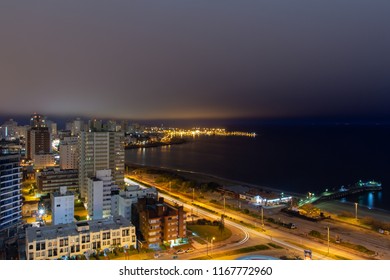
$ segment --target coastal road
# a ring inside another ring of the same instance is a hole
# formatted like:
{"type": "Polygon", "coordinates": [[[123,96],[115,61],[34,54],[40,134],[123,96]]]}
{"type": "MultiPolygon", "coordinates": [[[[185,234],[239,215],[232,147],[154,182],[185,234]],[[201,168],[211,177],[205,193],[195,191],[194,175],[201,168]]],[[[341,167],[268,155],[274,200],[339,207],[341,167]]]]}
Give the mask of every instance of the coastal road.
{"type": "Polygon", "coordinates": [[[353,250],[334,243],[330,243],[331,249],[336,248],[347,251],[366,258],[390,259],[390,237],[365,228],[334,220],[328,219],[322,221],[316,222],[309,221],[295,217],[290,216],[285,213],[279,212],[272,215],[273,219],[279,219],[283,222],[296,224],[297,229],[288,229],[279,227],[281,231],[285,231],[290,232],[302,239],[307,239],[310,231],[314,230],[320,232],[325,238],[327,235],[327,227],[329,226],[330,239],[335,240],[337,235],[343,242],[348,242],[352,244],[361,245],[377,253],[377,254],[370,257],[353,250]]]}
{"type": "MultiPolygon", "coordinates": [[[[258,239],[259,243],[263,243],[272,242],[294,251],[302,252],[302,256],[305,248],[309,247],[312,248],[316,248],[321,251],[326,252],[319,244],[309,241],[305,243],[305,247],[299,245],[299,241],[294,235],[274,230],[268,230],[264,233],[246,227],[240,224],[225,218],[225,223],[228,225],[236,228],[242,230],[245,236],[241,241],[235,244],[230,244],[229,247],[223,248],[224,250],[243,247],[243,246],[250,238],[254,238],[258,239]],[[285,240],[295,240],[295,244],[285,240]]],[[[166,194],[159,193],[159,195],[168,201],[181,205],[190,211],[192,208],[193,213],[198,213],[213,219],[220,219],[220,215],[213,214],[193,205],[192,202],[187,202],[188,198],[183,198],[179,200],[166,194]]],[[[255,224],[251,219],[228,212],[228,216],[238,221],[244,221],[248,223],[255,224]]],[[[221,213],[221,210],[213,206],[196,201],[201,207],[221,213]]],[[[332,258],[323,254],[313,250],[313,258],[316,259],[333,259],[332,258]]],[[[130,179],[126,179],[126,183],[139,184],[138,182],[132,181],[130,179]]],[[[356,256],[349,255],[345,257],[351,259],[356,259],[356,256]]],[[[153,182],[148,182],[147,180],[146,184],[153,185],[153,182]]],[[[175,194],[176,197],[179,194],[175,194]]],[[[217,253],[217,248],[215,250],[217,253]]]]}
{"type": "MultiPolygon", "coordinates": [[[[265,226],[265,232],[260,232],[256,230],[248,228],[227,219],[224,220],[229,222],[233,225],[244,230],[250,234],[248,238],[261,238],[262,242],[273,242],[291,250],[299,251],[303,253],[303,249],[312,249],[314,258],[317,259],[331,259],[335,258],[358,259],[372,259],[374,257],[368,257],[353,250],[330,242],[329,256],[327,242],[315,240],[311,240],[307,235],[313,229],[326,234],[327,229],[324,228],[328,225],[320,223],[315,223],[296,218],[286,216],[278,211],[272,213],[272,217],[277,219],[279,218],[284,219],[287,223],[292,222],[298,224],[298,230],[291,230],[284,228],[265,226]]],[[[390,241],[387,236],[381,236],[377,233],[359,228],[354,228],[351,225],[340,223],[336,221],[334,225],[330,225],[331,237],[333,239],[338,231],[341,238],[354,244],[362,245],[374,251],[378,251],[378,255],[374,258],[385,259],[390,259],[389,245],[390,241]]],[[[221,214],[215,215],[196,207],[185,197],[181,197],[180,202],[170,196],[159,194],[169,200],[177,201],[188,209],[192,209],[204,214],[214,219],[219,219],[221,214]]],[[[242,221],[254,225],[260,225],[260,220],[245,215],[241,215],[237,212],[226,212],[230,217],[238,221],[242,221]]],[[[224,213],[223,210],[216,205],[204,204],[196,199],[196,204],[219,213],[224,213]]],[[[155,183],[146,179],[145,183],[151,185],[155,183]]],[[[138,183],[132,181],[133,185],[138,183]]],[[[175,196],[180,195],[175,192],[175,196]]]]}
{"type": "MultiPolygon", "coordinates": [[[[241,230],[245,233],[245,237],[239,242],[234,244],[231,244],[223,248],[224,251],[238,248],[242,247],[250,239],[256,239],[257,244],[266,243],[272,242],[289,249],[298,252],[302,252],[301,255],[303,255],[304,248],[298,245],[297,245],[285,240],[293,240],[297,238],[287,233],[269,230],[266,232],[260,232],[254,229],[248,228],[226,218],[225,221],[226,224],[241,230]]],[[[191,211],[192,208],[193,213],[198,213],[204,216],[206,216],[212,219],[219,219],[220,215],[213,214],[207,211],[188,203],[184,202],[165,194],[159,194],[159,196],[164,197],[164,199],[171,201],[178,204],[191,211]]],[[[307,247],[316,248],[317,250],[326,251],[326,249],[319,245],[313,242],[307,241],[305,244],[305,248],[307,247]]],[[[230,217],[236,220],[241,221],[252,223],[249,219],[236,215],[233,213],[225,213],[230,217]]],[[[333,259],[330,257],[320,253],[313,250],[313,259],[333,259]]],[[[201,207],[206,207],[211,210],[219,212],[220,210],[213,207],[209,205],[202,204],[201,207]]],[[[352,259],[356,259],[356,256],[348,254],[348,258],[352,259]]],[[[197,201],[196,204],[201,204],[201,203],[197,201]]],[[[296,243],[300,243],[297,240],[296,243]]],[[[214,250],[217,252],[217,249],[214,250]]]]}
{"type": "MultiPolygon", "coordinates": [[[[181,205],[186,209],[190,211],[195,214],[204,216],[212,219],[213,220],[219,220],[221,217],[217,215],[211,213],[207,211],[201,209],[195,206],[176,199],[168,195],[159,193],[159,196],[164,198],[166,201],[170,201],[177,204],[181,205]]],[[[234,244],[234,246],[238,246],[243,244],[247,242],[249,240],[249,236],[248,229],[238,224],[228,220],[225,220],[225,224],[239,230],[244,234],[244,238],[238,242],[234,244]]]]}

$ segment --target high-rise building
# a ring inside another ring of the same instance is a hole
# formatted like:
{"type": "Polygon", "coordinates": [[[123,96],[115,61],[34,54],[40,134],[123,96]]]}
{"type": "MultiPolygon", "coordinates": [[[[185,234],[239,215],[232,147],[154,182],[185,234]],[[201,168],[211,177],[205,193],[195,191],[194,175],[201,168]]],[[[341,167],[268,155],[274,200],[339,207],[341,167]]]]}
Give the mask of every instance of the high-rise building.
{"type": "Polygon", "coordinates": [[[15,132],[16,138],[20,139],[21,138],[26,139],[27,137],[27,133],[30,128],[30,126],[26,125],[24,126],[18,126],[15,128],[15,132]]]}
{"type": "Polygon", "coordinates": [[[21,222],[21,208],[22,204],[21,191],[21,178],[22,176],[20,164],[20,154],[8,150],[5,146],[4,148],[0,147],[0,233],[17,227],[21,222]]]}
{"type": "Polygon", "coordinates": [[[123,132],[81,132],[79,139],[79,184],[81,197],[87,199],[87,194],[88,178],[95,176],[97,170],[111,169],[114,184],[120,187],[124,185],[124,153],[123,132]]]}
{"type": "Polygon", "coordinates": [[[38,128],[47,127],[45,117],[36,113],[35,113],[31,116],[30,120],[30,124],[31,128],[38,128]]]}
{"type": "Polygon", "coordinates": [[[91,120],[89,120],[89,130],[92,131],[98,132],[103,130],[103,124],[101,120],[93,119],[91,120]]]}
{"type": "Polygon", "coordinates": [[[51,199],[52,221],[52,225],[64,224],[68,224],[74,222],[74,193],[67,191],[66,185],[65,187],[60,187],[60,190],[51,194],[51,199]]]}
{"type": "Polygon", "coordinates": [[[26,158],[34,160],[35,154],[47,154],[51,153],[51,137],[49,128],[47,127],[45,117],[41,115],[34,113],[31,117],[30,121],[30,125],[31,129],[27,131],[26,158]]]}
{"type": "Polygon", "coordinates": [[[12,119],[10,119],[2,124],[0,127],[0,139],[12,140],[16,138],[18,138],[17,135],[17,122],[16,122],[12,119]]]}
{"type": "Polygon", "coordinates": [[[65,170],[68,169],[78,169],[78,138],[76,137],[64,137],[64,140],[61,141],[59,146],[60,162],[60,168],[65,170]]]}
{"type": "Polygon", "coordinates": [[[100,219],[109,217],[111,214],[111,190],[116,187],[113,183],[113,179],[111,175],[111,170],[107,169],[108,170],[98,170],[95,177],[88,178],[88,185],[87,206],[88,214],[90,219],[100,219]]]}
{"type": "Polygon", "coordinates": [[[57,123],[54,122],[50,120],[46,120],[45,123],[46,123],[46,127],[48,127],[51,135],[57,135],[57,123]]]}
{"type": "Polygon", "coordinates": [[[75,136],[80,134],[80,132],[84,131],[84,121],[79,118],[76,118],[73,122],[71,126],[71,131],[72,135],[74,135],[75,136]]]}
{"type": "Polygon", "coordinates": [[[30,129],[27,133],[27,134],[26,157],[33,160],[36,154],[47,154],[51,152],[50,133],[48,128],[46,127],[37,127],[35,126],[30,129]]]}

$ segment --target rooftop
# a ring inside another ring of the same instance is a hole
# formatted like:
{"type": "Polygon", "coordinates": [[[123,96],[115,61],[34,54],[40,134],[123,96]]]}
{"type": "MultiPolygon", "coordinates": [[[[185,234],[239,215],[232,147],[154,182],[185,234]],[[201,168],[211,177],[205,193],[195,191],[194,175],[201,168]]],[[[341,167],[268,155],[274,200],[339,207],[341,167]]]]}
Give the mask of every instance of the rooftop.
{"type": "Polygon", "coordinates": [[[107,219],[93,220],[85,221],[74,223],[58,225],[46,226],[37,228],[35,227],[30,227],[26,229],[26,234],[27,242],[39,241],[49,239],[54,239],[58,237],[79,236],[81,227],[89,227],[88,232],[99,232],[102,230],[114,230],[119,229],[125,227],[129,227],[133,226],[130,221],[126,219],[121,216],[117,216],[107,219]]]}

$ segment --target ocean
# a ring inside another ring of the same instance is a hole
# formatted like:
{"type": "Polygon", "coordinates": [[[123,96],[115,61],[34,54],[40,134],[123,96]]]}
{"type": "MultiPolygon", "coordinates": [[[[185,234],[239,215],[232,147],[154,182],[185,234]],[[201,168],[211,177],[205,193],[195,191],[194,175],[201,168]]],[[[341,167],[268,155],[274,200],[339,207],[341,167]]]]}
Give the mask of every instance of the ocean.
{"type": "Polygon", "coordinates": [[[338,188],[355,184],[358,180],[376,180],[382,183],[383,191],[374,193],[368,193],[350,197],[344,200],[351,202],[358,202],[360,207],[390,210],[390,193],[388,189],[390,182],[390,126],[384,125],[260,125],[253,124],[242,128],[236,126],[226,127],[230,130],[242,130],[258,133],[256,138],[231,136],[227,137],[217,136],[203,136],[189,139],[185,144],[143,149],[126,150],[126,162],[146,165],[163,167],[204,173],[266,187],[279,189],[288,192],[305,194],[309,192],[320,193],[326,189],[338,188]]]}

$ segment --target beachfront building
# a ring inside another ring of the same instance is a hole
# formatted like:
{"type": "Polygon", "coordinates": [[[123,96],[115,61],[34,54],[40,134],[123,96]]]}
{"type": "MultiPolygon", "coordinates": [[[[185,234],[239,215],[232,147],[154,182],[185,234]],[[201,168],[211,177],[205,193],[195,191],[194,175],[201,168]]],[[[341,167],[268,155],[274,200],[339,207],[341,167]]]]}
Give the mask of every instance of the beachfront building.
{"type": "Polygon", "coordinates": [[[133,204],[137,202],[139,198],[149,197],[150,198],[157,198],[157,188],[142,188],[138,185],[125,186],[125,190],[121,190],[112,194],[111,199],[111,211],[112,215],[120,215],[126,219],[131,220],[131,213],[132,213],[131,209],[133,204]]]}
{"type": "Polygon", "coordinates": [[[273,191],[266,191],[262,189],[251,188],[246,186],[242,186],[238,185],[239,186],[224,186],[223,188],[219,188],[218,191],[225,196],[228,196],[232,198],[248,201],[246,202],[260,206],[272,206],[289,203],[291,202],[292,198],[291,196],[286,196],[282,193],[278,193],[273,191]]]}
{"type": "Polygon", "coordinates": [[[151,198],[140,198],[137,203],[132,206],[132,223],[136,226],[142,245],[143,246],[149,248],[159,248],[160,244],[164,244],[171,247],[185,243],[186,233],[186,213],[183,209],[183,206],[173,206],[165,203],[163,198],[161,196],[158,200],[151,198]]]}
{"type": "Polygon", "coordinates": [[[73,259],[81,255],[89,256],[94,253],[105,250],[111,250],[117,247],[127,248],[136,247],[136,240],[135,227],[126,219],[122,217],[113,217],[109,219],[86,221],[64,225],[55,225],[36,228],[32,227],[26,229],[26,260],[62,259],[73,259]]]}
{"type": "Polygon", "coordinates": [[[273,193],[269,193],[256,191],[251,191],[253,192],[244,193],[239,195],[240,199],[248,201],[250,203],[261,206],[274,206],[284,204],[291,202],[292,198],[291,196],[284,196],[273,193]]]}
{"type": "Polygon", "coordinates": [[[68,192],[66,187],[60,187],[60,190],[51,194],[51,199],[52,221],[52,225],[65,224],[72,223],[74,220],[74,193],[69,191],[68,192]]]}

